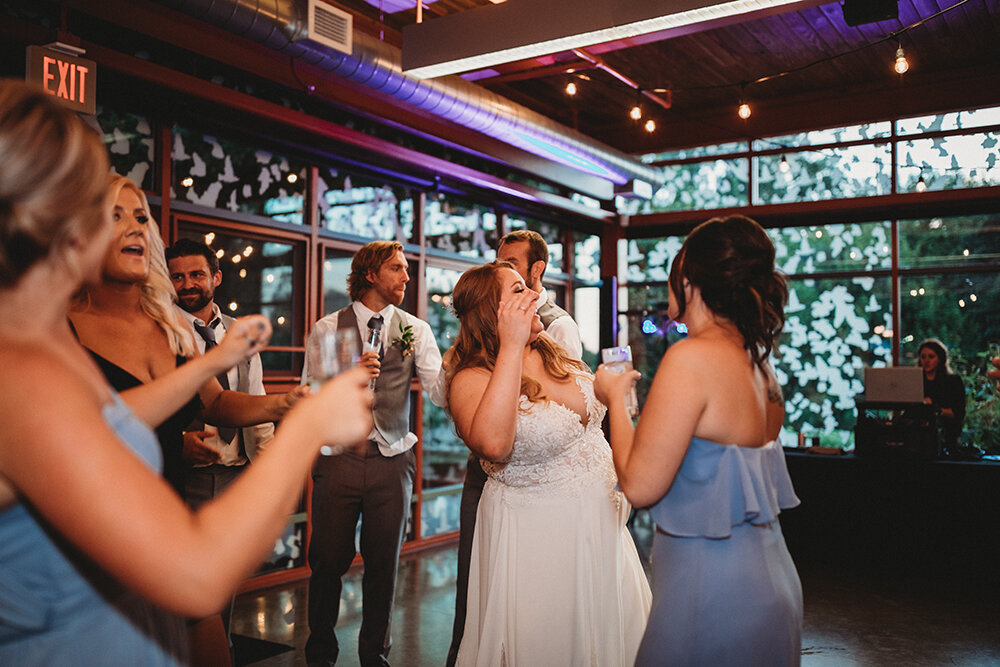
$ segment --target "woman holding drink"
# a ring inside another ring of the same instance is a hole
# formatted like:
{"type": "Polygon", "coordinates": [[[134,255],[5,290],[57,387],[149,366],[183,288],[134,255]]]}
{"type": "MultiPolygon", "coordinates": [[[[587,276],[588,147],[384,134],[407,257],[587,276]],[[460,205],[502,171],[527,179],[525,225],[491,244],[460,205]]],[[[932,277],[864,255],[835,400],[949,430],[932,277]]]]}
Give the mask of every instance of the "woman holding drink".
{"type": "Polygon", "coordinates": [[[185,632],[175,615],[204,616],[218,610],[272,548],[301,492],[303,481],[321,444],[347,444],[365,436],[371,426],[366,372],[357,370],[345,373],[287,413],[267,453],[218,498],[193,514],[158,474],[163,459],[151,426],[186,400],[187,386],[201,383],[267,344],[271,328],[259,315],[239,320],[221,345],[134,391],[160,397],[164,404],[135,414],[110,386],[72,332],[65,316],[72,296],[82,284],[99,281],[114,230],[106,188],[108,163],[101,140],[48,94],[20,82],[0,81],[0,364],[0,520],[0,586],[4,591],[0,614],[0,664],[35,665],[177,665],[186,663],[185,632]]]}
{"type": "Polygon", "coordinates": [[[600,367],[594,384],[597,397],[608,406],[614,465],[623,494],[636,506],[648,507],[657,528],[653,549],[653,606],[636,665],[798,665],[802,618],[801,586],[778,524],[779,510],[798,505],[785,465],[783,451],[776,439],[784,416],[781,393],[768,362],[783,325],[787,287],[774,267],[774,248],[764,230],[749,218],[735,216],[703,223],[690,234],[671,266],[669,317],[687,326],[689,337],[670,346],[660,363],[636,428],[625,409],[625,395],[639,373],[614,374],[600,367]]]}

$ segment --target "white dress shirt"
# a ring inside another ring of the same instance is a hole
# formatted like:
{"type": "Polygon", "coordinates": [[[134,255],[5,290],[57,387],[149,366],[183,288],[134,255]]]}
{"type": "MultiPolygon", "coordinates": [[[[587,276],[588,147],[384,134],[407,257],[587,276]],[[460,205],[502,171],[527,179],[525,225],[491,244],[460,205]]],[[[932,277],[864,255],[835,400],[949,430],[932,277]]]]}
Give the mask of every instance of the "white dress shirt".
{"type": "MultiPolygon", "coordinates": [[[[217,427],[205,423],[203,429],[212,434],[204,438],[204,442],[218,451],[220,455],[217,464],[226,466],[243,465],[249,462],[240,450],[239,433],[229,442],[225,442],[219,437],[217,427]]],[[[262,364],[258,353],[250,359],[248,378],[248,393],[254,395],[266,395],[263,383],[262,364]]],[[[271,421],[249,427],[255,430],[258,451],[262,450],[273,437],[274,425],[271,421]]],[[[222,341],[226,334],[226,328],[220,317],[221,312],[217,304],[213,303],[211,324],[217,343],[222,341]]],[[[230,390],[237,390],[239,385],[238,370],[235,366],[227,371],[230,390]]],[[[193,331],[195,341],[201,355],[205,353],[206,343],[202,336],[193,331]]],[[[189,313],[181,311],[190,323],[197,323],[201,326],[209,325],[189,313]]],[[[209,464],[197,464],[193,467],[203,467],[209,464]]]]}
{"type": "MultiPolygon", "coordinates": [[[[445,390],[444,375],[441,371],[442,358],[431,329],[428,323],[396,307],[406,325],[412,326],[414,337],[413,355],[416,373],[431,402],[440,407],[445,407],[445,390]]],[[[314,326],[307,341],[302,380],[303,385],[312,379],[312,368],[319,368],[319,341],[321,336],[338,329],[338,313],[334,312],[320,319],[314,326]]],[[[383,315],[383,325],[380,332],[381,345],[386,349],[392,344],[392,340],[400,335],[398,331],[391,331],[394,308],[391,304],[378,313],[358,301],[351,303],[357,322],[361,342],[368,337],[368,320],[376,314],[383,315]]],[[[378,443],[380,451],[384,456],[390,457],[409,451],[417,441],[417,436],[410,431],[401,439],[393,443],[387,442],[374,427],[368,438],[378,443]]]]}
{"type": "MultiPolygon", "coordinates": [[[[566,351],[567,355],[577,360],[582,360],[582,343],[578,326],[574,319],[567,315],[554,319],[544,331],[551,337],[566,351]]],[[[543,289],[538,300],[538,308],[549,299],[547,291],[543,289]]]]}

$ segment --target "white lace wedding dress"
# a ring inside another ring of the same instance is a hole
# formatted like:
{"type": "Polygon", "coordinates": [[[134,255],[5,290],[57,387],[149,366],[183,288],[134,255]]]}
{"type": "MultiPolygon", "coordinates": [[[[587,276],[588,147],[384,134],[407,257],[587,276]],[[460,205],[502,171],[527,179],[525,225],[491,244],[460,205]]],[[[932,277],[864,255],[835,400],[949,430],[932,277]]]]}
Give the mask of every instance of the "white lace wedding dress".
{"type": "Polygon", "coordinates": [[[580,376],[577,381],[588,405],[586,426],[575,412],[557,403],[531,403],[521,396],[513,453],[505,463],[482,462],[489,476],[478,509],[470,571],[466,624],[457,662],[461,666],[531,667],[580,666],[608,667],[633,665],[650,610],[650,589],[626,525],[630,505],[618,490],[609,445],[600,428],[606,408],[594,398],[591,378],[580,376]]]}

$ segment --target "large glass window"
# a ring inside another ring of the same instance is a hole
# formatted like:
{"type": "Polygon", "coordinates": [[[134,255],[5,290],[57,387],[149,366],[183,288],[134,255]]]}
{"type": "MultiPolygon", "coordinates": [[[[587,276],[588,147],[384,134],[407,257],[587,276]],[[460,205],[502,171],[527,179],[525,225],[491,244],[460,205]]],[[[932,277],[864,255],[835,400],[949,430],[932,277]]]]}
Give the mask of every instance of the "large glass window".
{"type": "Polygon", "coordinates": [[[601,279],[601,244],[598,236],[573,232],[574,242],[574,276],[577,280],[598,283],[601,279]]]}
{"type": "Polygon", "coordinates": [[[442,193],[436,196],[429,196],[426,201],[425,224],[425,242],[427,247],[461,255],[481,258],[486,261],[496,258],[497,230],[497,217],[494,211],[490,208],[445,195],[442,193]]]}
{"type": "Polygon", "coordinates": [[[519,229],[526,229],[537,232],[545,240],[549,256],[546,272],[565,272],[563,256],[564,247],[561,229],[555,224],[528,218],[521,218],[510,216],[507,221],[508,226],[511,231],[519,229]]]}
{"type": "Polygon", "coordinates": [[[754,158],[757,178],[754,204],[773,204],[800,201],[809,201],[881,195],[891,193],[891,144],[865,144],[765,155],[754,158]]]}
{"type": "MultiPolygon", "coordinates": [[[[301,320],[302,301],[296,288],[295,266],[302,267],[304,252],[300,244],[270,240],[241,233],[230,233],[187,224],[181,222],[179,236],[205,242],[217,254],[223,279],[215,294],[215,302],[223,313],[235,317],[258,313],[265,315],[272,323],[273,331],[270,347],[302,346],[304,333],[298,328],[301,320]]],[[[297,369],[296,355],[288,351],[265,350],[261,354],[264,370],[292,371],[297,369]]]]}
{"type": "Polygon", "coordinates": [[[172,193],[174,197],[197,205],[269,218],[274,220],[302,224],[307,172],[305,163],[263,150],[251,144],[206,134],[175,125],[171,155],[173,163],[172,193]]]}
{"type": "Polygon", "coordinates": [[[945,267],[981,265],[1000,260],[1000,213],[972,216],[906,220],[899,221],[900,265],[904,267],[945,267]]]}
{"type": "Polygon", "coordinates": [[[939,275],[906,275],[901,280],[900,328],[902,336],[900,340],[901,364],[915,365],[919,345],[924,339],[933,337],[942,341],[948,349],[949,365],[962,379],[966,396],[966,417],[959,443],[973,445],[990,455],[1000,455],[1000,414],[994,382],[988,379],[989,359],[1000,354],[1000,302],[993,296],[1000,293],[1000,272],[982,273],[964,272],[939,275]]]}
{"type": "Polygon", "coordinates": [[[353,255],[339,251],[327,249],[323,262],[322,273],[323,316],[332,313],[350,304],[351,300],[348,295],[347,284],[347,279],[349,275],[353,255]]]}
{"type": "MultiPolygon", "coordinates": [[[[461,493],[469,451],[458,437],[452,420],[445,410],[425,400],[423,419],[423,476],[421,530],[421,538],[458,530],[461,493]]],[[[458,332],[458,321],[451,309],[451,293],[462,271],[428,266],[425,277],[428,308],[427,320],[443,353],[450,347],[458,332]]]]}
{"type": "Polygon", "coordinates": [[[1000,184],[1000,144],[1000,131],[988,132],[906,140],[899,143],[898,189],[903,192],[913,192],[920,181],[927,190],[942,190],[959,188],[982,187],[1000,184]]]}
{"type": "Polygon", "coordinates": [[[322,226],[332,231],[379,240],[394,240],[405,244],[412,238],[415,206],[413,192],[405,188],[393,186],[333,168],[320,168],[318,179],[318,196],[319,214],[322,226]]]}
{"type": "Polygon", "coordinates": [[[146,117],[98,105],[96,119],[99,126],[103,140],[107,148],[113,171],[127,177],[147,191],[156,191],[154,180],[154,153],[155,145],[152,125],[146,117]]]}
{"type": "Polygon", "coordinates": [[[650,213],[660,211],[707,209],[748,205],[749,201],[748,183],[749,159],[740,157],[728,159],[717,159],[703,162],[685,163],[664,166],[666,183],[655,192],[653,198],[642,206],[640,213],[650,213]]]}
{"type": "Polygon", "coordinates": [[[841,279],[798,279],[789,281],[789,302],[786,308],[786,321],[774,366],[784,392],[786,415],[783,429],[791,434],[782,438],[784,445],[796,443],[795,432],[819,436],[824,446],[853,447],[853,430],[856,419],[855,399],[863,392],[863,367],[882,366],[892,364],[891,282],[888,278],[846,277],[841,279]]]}
{"type": "Polygon", "coordinates": [[[891,263],[891,233],[889,223],[867,223],[863,224],[834,224],[819,226],[773,229],[767,230],[775,247],[777,268],[787,274],[803,274],[832,271],[884,269],[889,268],[891,263]]]}

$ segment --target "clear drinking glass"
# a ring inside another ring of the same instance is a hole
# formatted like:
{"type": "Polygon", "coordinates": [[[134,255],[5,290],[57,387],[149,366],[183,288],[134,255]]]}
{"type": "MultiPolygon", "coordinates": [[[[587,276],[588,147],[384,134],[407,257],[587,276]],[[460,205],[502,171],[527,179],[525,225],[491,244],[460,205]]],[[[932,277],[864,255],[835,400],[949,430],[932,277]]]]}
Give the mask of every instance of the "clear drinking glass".
{"type": "MultiPolygon", "coordinates": [[[[608,371],[616,374],[620,374],[633,370],[632,353],[629,345],[621,347],[602,348],[601,352],[602,362],[608,371]]],[[[635,418],[639,413],[637,395],[634,381],[625,397],[625,406],[630,416],[635,418]]]]}
{"type": "MultiPolygon", "coordinates": [[[[317,391],[324,382],[349,369],[357,364],[360,359],[362,346],[359,333],[355,328],[332,330],[319,338],[319,357],[318,368],[311,369],[311,378],[309,382],[312,391],[317,391]]],[[[319,452],[324,455],[331,455],[337,453],[331,447],[323,446],[319,452]]]]}

